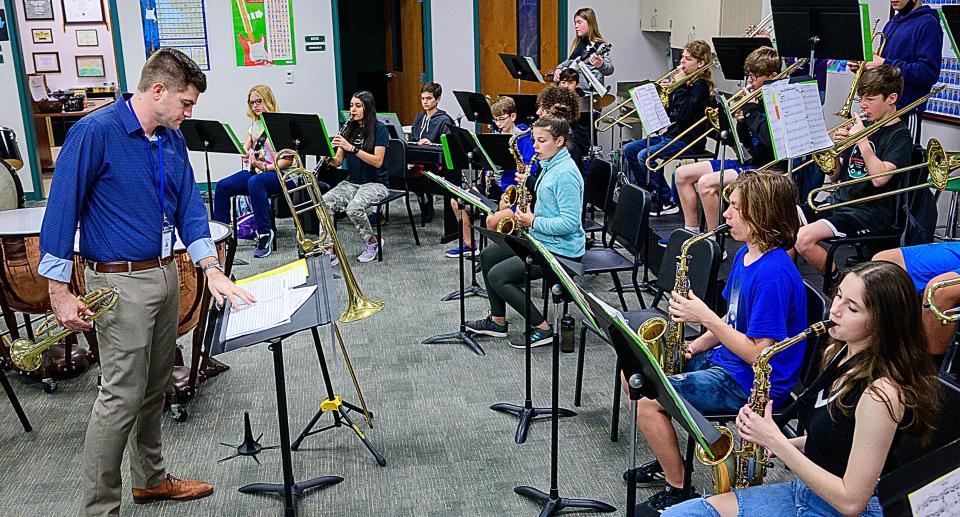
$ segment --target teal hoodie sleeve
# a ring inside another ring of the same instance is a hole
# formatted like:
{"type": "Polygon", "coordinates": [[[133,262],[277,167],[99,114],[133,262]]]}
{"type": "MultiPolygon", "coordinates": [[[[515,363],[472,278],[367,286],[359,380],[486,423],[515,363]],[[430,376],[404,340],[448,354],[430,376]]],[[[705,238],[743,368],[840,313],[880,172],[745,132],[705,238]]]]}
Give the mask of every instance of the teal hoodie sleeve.
{"type": "Polygon", "coordinates": [[[571,234],[581,227],[582,194],[577,182],[578,178],[568,174],[557,174],[554,180],[546,184],[542,184],[538,190],[538,197],[533,224],[533,228],[542,233],[551,235],[562,236],[571,234]],[[543,208],[542,215],[537,214],[536,208],[543,208]],[[551,205],[557,208],[553,209],[546,208],[551,205]]]}

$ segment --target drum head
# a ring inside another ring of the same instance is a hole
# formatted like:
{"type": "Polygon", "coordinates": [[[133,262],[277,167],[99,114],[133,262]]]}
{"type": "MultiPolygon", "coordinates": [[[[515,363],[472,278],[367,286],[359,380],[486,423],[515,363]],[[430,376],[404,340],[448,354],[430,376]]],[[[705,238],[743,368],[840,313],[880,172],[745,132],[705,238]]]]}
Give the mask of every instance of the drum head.
{"type": "Polygon", "coordinates": [[[0,160],[0,210],[10,210],[24,207],[24,192],[19,178],[14,170],[6,161],[0,160]]]}
{"type": "Polygon", "coordinates": [[[209,228],[212,240],[216,243],[221,242],[228,238],[230,234],[230,227],[226,224],[214,221],[209,221],[209,228]]]}

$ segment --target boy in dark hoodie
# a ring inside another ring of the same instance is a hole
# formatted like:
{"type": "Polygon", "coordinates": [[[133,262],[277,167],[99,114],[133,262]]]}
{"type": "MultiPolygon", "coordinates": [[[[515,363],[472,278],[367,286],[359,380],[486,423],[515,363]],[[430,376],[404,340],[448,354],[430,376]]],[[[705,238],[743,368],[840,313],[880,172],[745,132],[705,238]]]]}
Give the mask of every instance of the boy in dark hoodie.
{"type": "MultiPolygon", "coordinates": [[[[444,111],[438,108],[442,93],[442,88],[440,84],[433,82],[426,82],[421,87],[421,103],[424,110],[417,114],[413,123],[409,140],[412,143],[422,145],[440,145],[441,135],[450,133],[450,127],[456,125],[451,117],[444,111]]],[[[428,223],[434,216],[433,197],[430,192],[432,185],[427,185],[422,189],[417,189],[415,185],[411,185],[418,194],[423,221],[428,223]]]]}
{"type": "MultiPolygon", "coordinates": [[[[899,68],[904,82],[903,93],[897,104],[898,108],[908,104],[929,93],[938,80],[942,56],[943,32],[937,12],[918,0],[890,0],[891,8],[897,12],[883,28],[886,42],[881,56],[874,56],[874,60],[867,64],[868,69],[884,63],[899,68]]],[[[903,118],[914,138],[915,143],[919,143],[921,115],[925,110],[926,105],[922,104],[903,118]]],[[[851,70],[856,71],[861,63],[850,62],[849,66],[851,70]]]]}
{"type": "Polygon", "coordinates": [[[422,145],[440,144],[440,136],[450,132],[450,127],[455,125],[453,119],[444,111],[437,108],[442,94],[442,88],[440,84],[428,81],[421,86],[421,101],[424,111],[417,114],[412,126],[410,142],[422,145]]]}

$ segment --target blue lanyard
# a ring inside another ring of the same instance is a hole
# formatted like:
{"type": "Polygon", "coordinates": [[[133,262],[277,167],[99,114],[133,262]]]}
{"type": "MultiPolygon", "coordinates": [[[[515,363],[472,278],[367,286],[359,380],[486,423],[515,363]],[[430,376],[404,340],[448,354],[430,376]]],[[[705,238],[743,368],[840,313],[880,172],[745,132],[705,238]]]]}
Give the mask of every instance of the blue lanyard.
{"type": "MultiPolygon", "coordinates": [[[[163,225],[166,226],[167,222],[167,217],[165,209],[164,182],[162,139],[158,134],[157,139],[159,161],[158,167],[154,165],[149,141],[144,134],[144,144],[150,166],[152,178],[155,186],[158,187],[158,197],[163,218],[163,225]],[[157,173],[157,168],[159,168],[159,176],[157,173]]],[[[129,99],[128,98],[127,104],[132,114],[137,118],[129,99]]]]}

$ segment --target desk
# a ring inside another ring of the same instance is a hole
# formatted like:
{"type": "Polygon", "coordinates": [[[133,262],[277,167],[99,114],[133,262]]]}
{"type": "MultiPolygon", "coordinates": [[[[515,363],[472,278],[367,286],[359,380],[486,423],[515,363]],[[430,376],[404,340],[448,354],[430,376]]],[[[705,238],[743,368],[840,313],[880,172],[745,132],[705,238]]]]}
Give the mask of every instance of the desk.
{"type": "Polygon", "coordinates": [[[101,99],[97,98],[86,101],[84,110],[75,112],[43,113],[34,113],[33,116],[36,129],[37,148],[42,171],[51,171],[55,165],[50,148],[62,145],[62,140],[70,126],[84,116],[113,103],[115,99],[101,99]],[[55,136],[55,124],[57,129],[55,136]],[[61,137],[57,140],[56,135],[61,137]]]}

